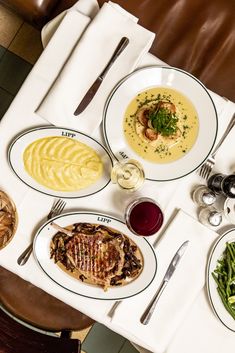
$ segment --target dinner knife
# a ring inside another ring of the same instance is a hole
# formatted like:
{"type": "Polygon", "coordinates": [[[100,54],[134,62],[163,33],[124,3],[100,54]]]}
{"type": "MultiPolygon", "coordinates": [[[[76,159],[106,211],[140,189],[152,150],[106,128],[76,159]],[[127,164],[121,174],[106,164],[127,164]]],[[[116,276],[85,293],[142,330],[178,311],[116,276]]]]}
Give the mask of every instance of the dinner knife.
{"type": "Polygon", "coordinates": [[[173,274],[176,268],[186,249],[189,243],[188,239],[181,245],[175,254],[170,263],[166,272],[159,288],[150,303],[145,311],[141,317],[140,322],[145,325],[147,325],[153,313],[157,303],[161,295],[169,281],[173,274]]]}
{"type": "Polygon", "coordinates": [[[92,85],[88,90],[80,103],[73,114],[76,116],[83,112],[85,109],[89,104],[95,95],[100,86],[104,79],[107,73],[115,61],[122,52],[125,49],[129,42],[129,39],[126,37],[122,37],[111,58],[102,72],[92,85]]]}

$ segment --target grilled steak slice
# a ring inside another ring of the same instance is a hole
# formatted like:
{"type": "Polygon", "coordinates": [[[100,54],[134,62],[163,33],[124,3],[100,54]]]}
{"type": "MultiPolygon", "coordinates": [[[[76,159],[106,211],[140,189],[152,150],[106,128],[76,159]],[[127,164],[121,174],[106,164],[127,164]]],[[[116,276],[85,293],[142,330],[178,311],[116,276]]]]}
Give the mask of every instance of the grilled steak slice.
{"type": "Polygon", "coordinates": [[[59,262],[68,270],[74,273],[76,277],[85,282],[103,287],[105,291],[110,286],[122,285],[125,280],[131,280],[138,276],[142,268],[142,259],[138,250],[137,246],[130,242],[129,238],[121,233],[105,226],[85,223],[78,223],[68,227],[71,231],[62,232],[63,228],[59,227],[60,231],[53,237],[51,247],[51,256],[55,262],[59,262]],[[136,256],[137,252],[139,256],[136,256]]]}
{"type": "Polygon", "coordinates": [[[105,241],[106,236],[99,232],[93,235],[85,235],[81,233],[75,234],[66,244],[66,254],[68,258],[79,272],[94,283],[105,287],[109,285],[110,279],[113,276],[120,273],[124,263],[124,255],[122,249],[123,245],[123,241],[117,240],[115,238],[109,241],[105,241]]]}

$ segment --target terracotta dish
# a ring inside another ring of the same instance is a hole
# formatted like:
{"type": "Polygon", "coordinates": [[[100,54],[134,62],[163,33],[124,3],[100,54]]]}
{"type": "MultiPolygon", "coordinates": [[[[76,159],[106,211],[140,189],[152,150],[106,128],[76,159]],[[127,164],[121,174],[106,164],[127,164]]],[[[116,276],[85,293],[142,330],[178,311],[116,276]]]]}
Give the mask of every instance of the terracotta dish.
{"type": "Polygon", "coordinates": [[[5,192],[1,191],[0,192],[0,249],[1,249],[7,245],[13,237],[16,231],[18,223],[18,217],[15,204],[14,203],[11,199],[5,192]]]}

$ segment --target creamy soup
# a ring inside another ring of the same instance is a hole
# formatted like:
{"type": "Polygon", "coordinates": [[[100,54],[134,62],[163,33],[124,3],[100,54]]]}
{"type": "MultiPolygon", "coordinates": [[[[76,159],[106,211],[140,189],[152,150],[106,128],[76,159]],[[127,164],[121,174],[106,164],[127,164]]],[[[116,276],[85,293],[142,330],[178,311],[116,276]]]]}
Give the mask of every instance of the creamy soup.
{"type": "Polygon", "coordinates": [[[31,177],[35,179],[39,183],[47,187],[47,188],[59,191],[74,191],[82,189],[89,186],[97,181],[102,174],[103,168],[102,162],[98,154],[89,146],[74,139],[66,137],[54,136],[39,139],[30,144],[25,150],[23,154],[24,167],[31,177]]]}
{"type": "Polygon", "coordinates": [[[199,123],[196,110],[192,103],[184,95],[177,91],[167,87],[155,87],[140,93],[131,101],[126,110],[123,125],[125,138],[132,149],[140,156],[146,160],[157,163],[168,163],[176,160],[187,154],[194,144],[198,135],[199,123]]]}

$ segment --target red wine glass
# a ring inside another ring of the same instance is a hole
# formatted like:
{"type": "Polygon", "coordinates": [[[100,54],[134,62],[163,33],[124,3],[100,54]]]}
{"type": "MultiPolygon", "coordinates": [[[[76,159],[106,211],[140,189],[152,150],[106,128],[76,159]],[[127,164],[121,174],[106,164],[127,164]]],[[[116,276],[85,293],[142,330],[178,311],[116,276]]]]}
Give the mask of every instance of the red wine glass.
{"type": "Polygon", "coordinates": [[[135,200],[130,203],[127,207],[125,213],[125,219],[127,227],[135,234],[141,236],[150,236],[158,232],[162,226],[164,217],[163,218],[163,213],[156,201],[150,198],[144,197],[135,200]]]}

